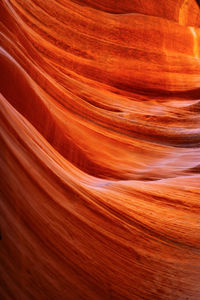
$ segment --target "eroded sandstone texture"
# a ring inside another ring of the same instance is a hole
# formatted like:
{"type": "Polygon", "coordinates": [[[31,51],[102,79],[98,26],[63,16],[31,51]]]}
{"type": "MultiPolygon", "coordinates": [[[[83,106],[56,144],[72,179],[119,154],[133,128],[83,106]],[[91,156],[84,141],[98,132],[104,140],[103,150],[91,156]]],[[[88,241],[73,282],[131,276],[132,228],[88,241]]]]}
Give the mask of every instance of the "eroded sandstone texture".
{"type": "Polygon", "coordinates": [[[149,300],[200,300],[200,96],[200,9],[196,1],[170,0],[95,0],[0,0],[0,88],[1,184],[0,299],[25,300],[106,300],[110,299],[149,300]]]}

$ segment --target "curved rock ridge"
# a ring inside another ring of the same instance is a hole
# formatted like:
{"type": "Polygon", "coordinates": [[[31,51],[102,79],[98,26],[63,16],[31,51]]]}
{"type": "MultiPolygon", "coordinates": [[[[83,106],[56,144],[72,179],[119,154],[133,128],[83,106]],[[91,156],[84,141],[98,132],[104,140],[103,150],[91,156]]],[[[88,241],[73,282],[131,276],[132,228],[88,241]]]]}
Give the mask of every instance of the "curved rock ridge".
{"type": "Polygon", "coordinates": [[[197,1],[190,0],[186,1],[126,0],[122,1],[106,0],[0,0],[0,127],[1,170],[0,267],[0,298],[4,300],[80,300],[141,300],[200,300],[200,48],[200,8],[197,1]]]}

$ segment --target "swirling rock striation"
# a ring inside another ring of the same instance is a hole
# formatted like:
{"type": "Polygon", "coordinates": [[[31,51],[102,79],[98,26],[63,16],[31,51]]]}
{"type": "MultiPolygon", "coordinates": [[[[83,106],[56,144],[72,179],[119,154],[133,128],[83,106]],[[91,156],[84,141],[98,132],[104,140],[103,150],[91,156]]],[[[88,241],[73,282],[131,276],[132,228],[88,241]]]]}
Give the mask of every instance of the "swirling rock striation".
{"type": "Polygon", "coordinates": [[[0,103],[1,192],[0,291],[1,299],[68,300],[145,299],[200,300],[200,79],[200,9],[196,1],[155,1],[73,0],[0,0],[0,103]]]}

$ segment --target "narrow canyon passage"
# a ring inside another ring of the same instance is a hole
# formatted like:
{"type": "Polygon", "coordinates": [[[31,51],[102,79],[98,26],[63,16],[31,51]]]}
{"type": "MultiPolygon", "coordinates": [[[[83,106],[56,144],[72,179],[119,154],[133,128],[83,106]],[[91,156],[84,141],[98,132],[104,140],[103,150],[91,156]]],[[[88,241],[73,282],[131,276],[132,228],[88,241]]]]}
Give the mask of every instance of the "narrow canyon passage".
{"type": "Polygon", "coordinates": [[[0,0],[0,233],[0,299],[7,300],[200,300],[200,4],[194,0],[122,0],[0,0]]]}

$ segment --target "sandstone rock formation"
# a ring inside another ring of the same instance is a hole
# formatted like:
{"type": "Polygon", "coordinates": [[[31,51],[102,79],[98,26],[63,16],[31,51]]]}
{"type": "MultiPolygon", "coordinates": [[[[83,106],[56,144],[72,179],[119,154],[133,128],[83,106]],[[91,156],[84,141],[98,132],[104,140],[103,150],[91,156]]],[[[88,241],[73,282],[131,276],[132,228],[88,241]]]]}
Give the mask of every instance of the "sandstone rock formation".
{"type": "Polygon", "coordinates": [[[200,40],[200,8],[195,0],[126,0],[122,1],[114,0],[0,0],[0,115],[1,183],[0,222],[1,230],[0,253],[0,299],[5,300],[109,300],[141,300],[200,300],[200,40]]]}

